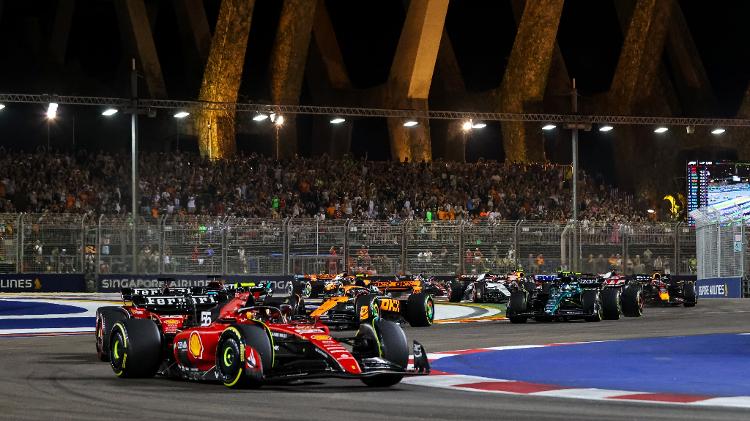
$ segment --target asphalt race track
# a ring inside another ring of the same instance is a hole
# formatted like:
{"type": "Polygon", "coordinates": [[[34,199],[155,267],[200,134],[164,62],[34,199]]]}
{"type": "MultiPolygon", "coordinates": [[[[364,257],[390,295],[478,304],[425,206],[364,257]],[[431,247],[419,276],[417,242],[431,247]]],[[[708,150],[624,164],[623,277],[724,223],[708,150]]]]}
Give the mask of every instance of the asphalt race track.
{"type": "MultiPolygon", "coordinates": [[[[473,392],[403,384],[384,390],[370,389],[356,381],[325,380],[289,385],[271,385],[255,391],[234,391],[217,384],[195,383],[163,379],[127,380],[115,378],[108,364],[97,362],[92,334],[70,336],[17,338],[0,338],[0,417],[6,419],[84,419],[126,417],[130,419],[277,419],[414,420],[421,419],[472,420],[477,419],[598,420],[670,419],[674,420],[749,419],[750,411],[736,408],[636,402],[602,401],[522,395],[473,392]]],[[[408,336],[423,343],[430,353],[474,348],[678,336],[750,332],[750,300],[727,300],[701,300],[696,308],[647,308],[643,318],[595,323],[578,322],[513,325],[506,321],[445,324],[420,329],[405,327],[408,336]]],[[[507,355],[515,370],[507,370],[509,375],[535,375],[534,369],[515,369],[521,364],[533,365],[537,360],[550,367],[549,355],[517,352],[507,355]]],[[[725,352],[719,342],[709,336],[695,339],[707,347],[705,357],[712,360],[713,367],[721,367],[725,352]]],[[[664,339],[633,341],[633,352],[643,352],[664,339]]],[[[668,370],[658,370],[650,375],[662,382],[671,378],[668,370]]],[[[727,361],[744,372],[750,361],[727,361]]],[[[685,370],[702,371],[693,361],[685,370]]],[[[560,371],[577,369],[566,365],[563,357],[560,371]]],[[[620,370],[616,374],[628,381],[628,372],[620,370]]],[[[750,390],[737,390],[734,394],[748,396],[750,390]]],[[[503,369],[493,365],[492,370],[504,375],[503,369]]],[[[716,337],[744,338],[736,335],[717,335],[716,337]]],[[[744,345],[732,338],[735,347],[744,345]]]]}

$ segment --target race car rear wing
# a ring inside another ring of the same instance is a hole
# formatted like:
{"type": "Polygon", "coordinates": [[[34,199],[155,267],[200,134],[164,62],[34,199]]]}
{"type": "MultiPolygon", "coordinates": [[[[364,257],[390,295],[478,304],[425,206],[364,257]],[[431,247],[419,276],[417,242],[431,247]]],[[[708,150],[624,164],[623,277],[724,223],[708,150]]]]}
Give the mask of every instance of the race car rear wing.
{"type": "Polygon", "coordinates": [[[146,308],[153,311],[166,312],[164,311],[184,312],[184,311],[209,308],[215,306],[219,301],[216,293],[211,293],[211,291],[206,291],[201,287],[195,288],[123,288],[121,291],[123,301],[130,301],[136,306],[146,308]]]}
{"type": "Polygon", "coordinates": [[[185,296],[193,294],[191,288],[121,288],[121,294],[123,301],[132,301],[134,297],[161,296],[185,296]]]}

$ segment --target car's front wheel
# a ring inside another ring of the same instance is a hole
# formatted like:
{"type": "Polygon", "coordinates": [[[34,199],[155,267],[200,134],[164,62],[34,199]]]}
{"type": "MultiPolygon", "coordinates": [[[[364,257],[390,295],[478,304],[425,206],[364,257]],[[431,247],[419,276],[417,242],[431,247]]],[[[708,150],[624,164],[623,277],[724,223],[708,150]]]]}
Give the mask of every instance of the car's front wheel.
{"type": "Polygon", "coordinates": [[[618,287],[607,287],[602,290],[601,299],[602,299],[603,315],[605,320],[618,320],[622,311],[621,306],[621,289],[618,287]]]}
{"type": "Polygon", "coordinates": [[[407,303],[407,307],[406,311],[409,324],[414,327],[426,327],[432,325],[434,318],[434,301],[431,295],[424,293],[417,293],[409,296],[407,303]]]}
{"type": "MultiPolygon", "coordinates": [[[[378,319],[371,325],[375,329],[370,329],[364,326],[358,331],[357,336],[368,343],[373,347],[377,346],[377,355],[396,366],[401,367],[405,370],[408,364],[409,352],[406,336],[404,332],[399,325],[390,321],[382,319],[378,319]],[[371,336],[373,331],[377,336],[376,340],[371,339],[364,336],[371,336]]],[[[373,387],[387,387],[392,386],[400,382],[405,374],[397,373],[389,373],[387,374],[379,374],[361,378],[362,382],[368,386],[373,387]]]]}
{"type": "Polygon", "coordinates": [[[216,366],[220,379],[224,385],[230,388],[257,388],[262,386],[264,378],[264,372],[271,369],[273,362],[273,349],[268,335],[262,326],[254,325],[235,325],[225,329],[218,342],[216,353],[216,366]]]}

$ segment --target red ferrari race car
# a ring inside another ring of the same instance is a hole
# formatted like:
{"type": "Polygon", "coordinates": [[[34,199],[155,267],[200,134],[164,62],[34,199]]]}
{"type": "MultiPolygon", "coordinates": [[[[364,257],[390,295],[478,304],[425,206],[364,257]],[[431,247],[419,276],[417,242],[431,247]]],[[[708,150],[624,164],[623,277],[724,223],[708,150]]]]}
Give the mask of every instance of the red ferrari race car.
{"type": "Polygon", "coordinates": [[[278,307],[257,305],[252,291],[240,287],[201,296],[147,296],[141,307],[151,313],[149,318],[125,318],[114,323],[108,333],[109,353],[113,370],[118,377],[150,377],[157,375],[194,380],[221,381],[226,387],[259,387],[267,382],[296,380],[302,378],[336,377],[359,379],[368,386],[384,387],[396,384],[406,375],[428,373],[429,367],[423,346],[414,342],[415,370],[407,370],[409,351],[405,334],[397,324],[379,318],[361,325],[355,336],[350,338],[332,338],[326,325],[307,317],[293,315],[292,306],[283,304],[278,307]],[[176,310],[187,315],[173,333],[167,333],[163,315],[176,310]],[[202,310],[206,300],[216,302],[211,310],[202,310]]]}
{"type": "MultiPolygon", "coordinates": [[[[222,282],[216,281],[204,287],[182,288],[125,288],[121,291],[124,305],[100,307],[96,313],[96,350],[100,361],[109,361],[109,333],[116,322],[129,318],[151,319],[156,321],[164,335],[174,335],[190,317],[194,318],[206,311],[215,308],[218,300],[225,300],[234,288],[241,287],[252,294],[257,304],[277,306],[283,304],[291,305],[294,313],[303,311],[301,297],[294,294],[274,295],[272,286],[269,282],[247,283],[224,286],[222,282]],[[179,297],[192,296],[193,306],[188,308],[179,297]]],[[[165,278],[165,284],[169,281],[165,278]]]]}

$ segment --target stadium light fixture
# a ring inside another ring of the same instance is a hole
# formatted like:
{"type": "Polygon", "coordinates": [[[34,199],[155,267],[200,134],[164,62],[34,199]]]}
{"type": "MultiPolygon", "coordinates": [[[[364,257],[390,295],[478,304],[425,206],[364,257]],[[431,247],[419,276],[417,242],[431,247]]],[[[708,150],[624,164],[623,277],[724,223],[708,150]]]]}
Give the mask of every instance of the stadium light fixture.
{"type": "Polygon", "coordinates": [[[711,133],[715,135],[719,135],[723,134],[726,130],[723,128],[716,128],[712,130],[711,133]]]}
{"type": "Polygon", "coordinates": [[[176,118],[181,119],[185,118],[190,115],[190,113],[185,111],[180,111],[174,114],[175,119],[176,118]]]}
{"type": "Polygon", "coordinates": [[[0,110],[4,109],[5,108],[5,104],[0,103],[0,110]]]}
{"type": "Polygon", "coordinates": [[[276,119],[273,121],[275,126],[279,127],[283,125],[285,121],[285,120],[284,116],[280,115],[278,115],[274,118],[276,119]]]}
{"type": "Polygon", "coordinates": [[[340,124],[345,122],[346,121],[344,118],[340,117],[336,117],[330,120],[331,125],[332,124],[340,124]]]}
{"type": "Polygon", "coordinates": [[[404,128],[405,127],[413,127],[418,125],[419,123],[415,120],[409,120],[403,123],[404,128]]]}
{"type": "Polygon", "coordinates": [[[268,119],[269,117],[268,115],[261,113],[257,113],[253,118],[254,121],[259,122],[268,119]]]}
{"type": "Polygon", "coordinates": [[[119,111],[115,108],[109,108],[105,110],[102,113],[103,116],[107,116],[108,117],[113,115],[117,113],[119,111]]]}
{"type": "Polygon", "coordinates": [[[473,124],[471,120],[466,120],[462,125],[462,130],[466,132],[470,131],[473,127],[473,124]]]}
{"type": "Polygon", "coordinates": [[[602,132],[607,132],[612,131],[614,127],[610,125],[603,125],[599,127],[599,131],[602,132]]]}
{"type": "Polygon", "coordinates": [[[481,129],[486,127],[487,125],[486,123],[482,122],[477,122],[479,123],[475,123],[471,126],[472,128],[473,129],[481,129]]]}
{"type": "Polygon", "coordinates": [[[46,114],[47,119],[50,120],[55,119],[58,107],[58,103],[51,102],[50,104],[49,102],[48,108],[46,114]]]}
{"type": "Polygon", "coordinates": [[[654,132],[660,134],[667,132],[669,130],[668,128],[664,126],[660,126],[655,129],[654,132]]]}
{"type": "Polygon", "coordinates": [[[542,127],[542,130],[546,131],[550,131],[556,128],[556,125],[552,124],[547,124],[542,127]]]}

